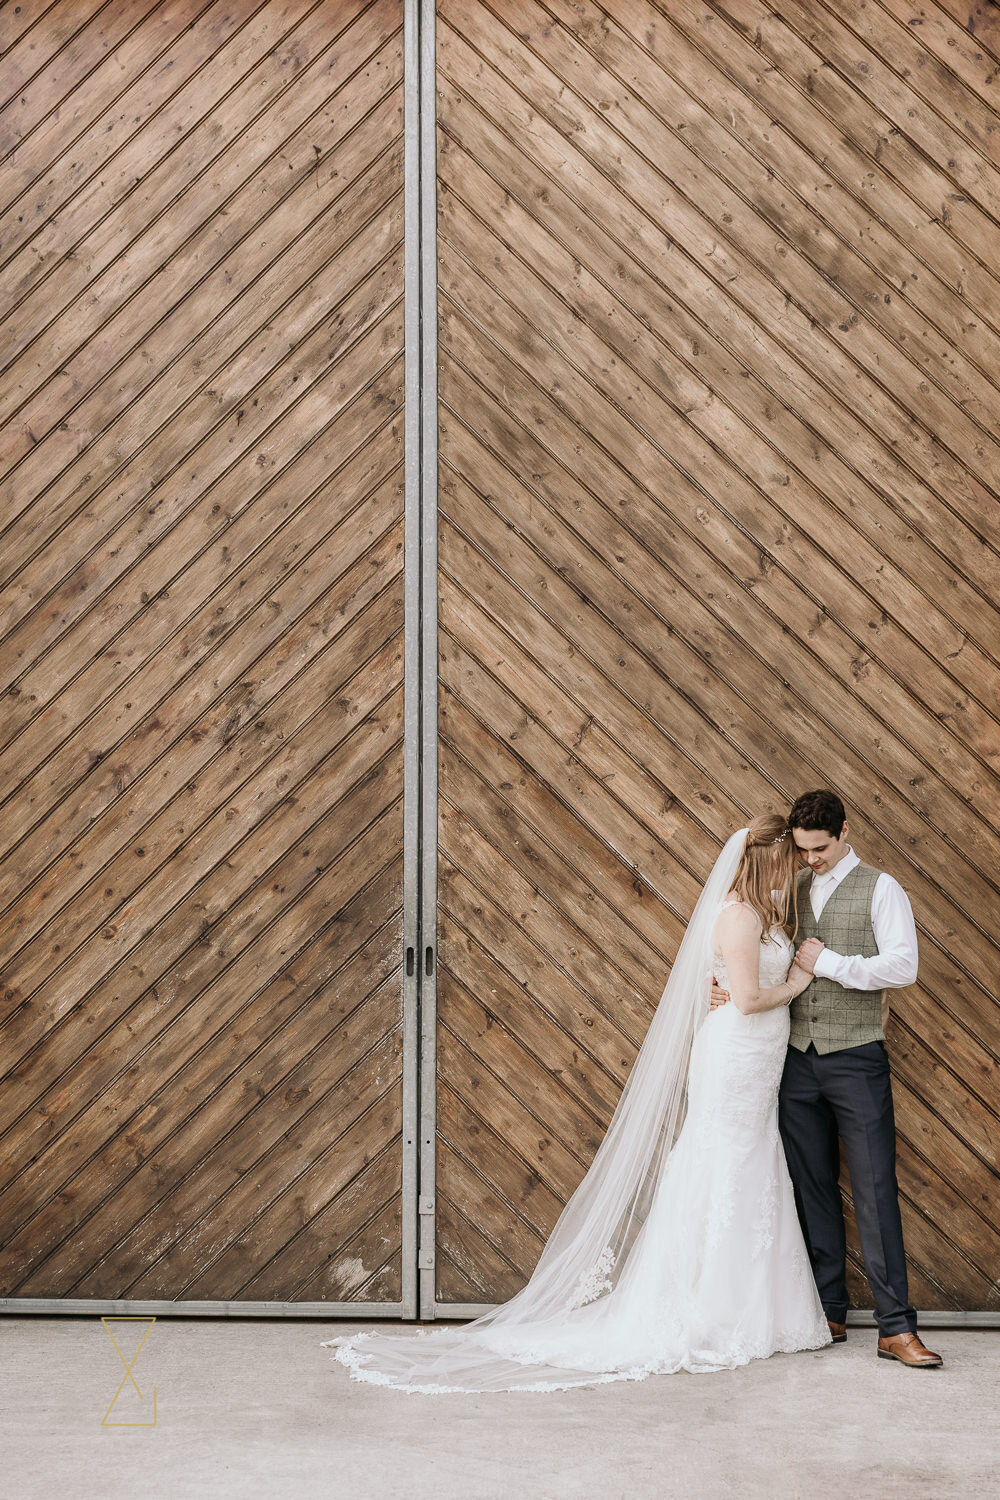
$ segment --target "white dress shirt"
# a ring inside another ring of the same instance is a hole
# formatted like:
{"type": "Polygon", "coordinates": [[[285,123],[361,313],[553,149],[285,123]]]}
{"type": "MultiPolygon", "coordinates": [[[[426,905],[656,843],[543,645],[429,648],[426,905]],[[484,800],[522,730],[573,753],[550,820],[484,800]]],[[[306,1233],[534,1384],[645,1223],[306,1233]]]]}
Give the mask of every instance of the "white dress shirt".
{"type": "MultiPolygon", "coordinates": [[[[871,907],[871,920],[878,951],[875,956],[841,955],[828,948],[823,949],[815,963],[815,975],[836,981],[847,988],[863,991],[905,987],[916,981],[918,966],[917,934],[909,899],[899,883],[890,875],[884,872],[879,875],[873,891],[871,907]]],[[[848,852],[831,870],[820,876],[814,874],[809,887],[809,897],[814,916],[818,920],[829,897],[846,875],[861,862],[858,856],[849,845],[848,852]]]]}

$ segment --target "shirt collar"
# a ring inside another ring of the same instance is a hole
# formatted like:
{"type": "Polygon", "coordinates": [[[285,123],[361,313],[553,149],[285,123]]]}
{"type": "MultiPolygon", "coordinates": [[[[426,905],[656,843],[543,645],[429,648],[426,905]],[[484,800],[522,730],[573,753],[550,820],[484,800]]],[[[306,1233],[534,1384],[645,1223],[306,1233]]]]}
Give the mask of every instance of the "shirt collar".
{"type": "Polygon", "coordinates": [[[813,884],[837,886],[853,868],[860,864],[860,858],[849,844],[847,852],[837,864],[822,876],[813,875],[813,884]]]}

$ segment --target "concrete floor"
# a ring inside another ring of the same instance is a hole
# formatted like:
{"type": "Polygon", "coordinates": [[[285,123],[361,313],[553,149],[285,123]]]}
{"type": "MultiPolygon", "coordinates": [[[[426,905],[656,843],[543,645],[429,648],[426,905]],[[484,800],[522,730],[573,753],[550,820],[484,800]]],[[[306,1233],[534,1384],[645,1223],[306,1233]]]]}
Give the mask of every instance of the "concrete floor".
{"type": "Polygon", "coordinates": [[[160,1318],[134,1365],[144,1404],[124,1390],[111,1417],[148,1421],[152,1387],[158,1391],[156,1428],[102,1427],[101,1422],[125,1369],[98,1318],[0,1318],[0,1491],[6,1500],[204,1500],[208,1497],[343,1497],[347,1500],[564,1500],[608,1500],[823,1497],[903,1496],[924,1500],[1000,1496],[1000,1332],[935,1331],[927,1341],[947,1359],[944,1371],[911,1371],[875,1358],[873,1333],[853,1328],[847,1346],[756,1362],[743,1370],[700,1376],[678,1375],[561,1393],[422,1397],[352,1382],[319,1340],[365,1325],[160,1318]]]}

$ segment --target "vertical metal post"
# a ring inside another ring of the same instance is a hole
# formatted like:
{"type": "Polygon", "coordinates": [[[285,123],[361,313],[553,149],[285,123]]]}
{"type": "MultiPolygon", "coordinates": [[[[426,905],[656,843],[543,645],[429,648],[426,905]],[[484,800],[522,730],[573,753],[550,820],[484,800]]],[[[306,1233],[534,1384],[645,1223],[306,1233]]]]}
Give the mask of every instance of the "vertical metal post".
{"type": "Polygon", "coordinates": [[[434,1317],[435,1050],[437,830],[437,564],[436,134],[434,0],[404,0],[405,289],[405,562],[404,991],[403,1317],[434,1317]]]}
{"type": "Polygon", "coordinates": [[[422,552],[421,795],[421,939],[423,955],[420,979],[420,1064],[419,1261],[421,1318],[435,1317],[436,1060],[438,737],[437,710],[438,653],[437,638],[437,492],[438,470],[437,427],[437,229],[435,0],[420,0],[420,178],[421,260],[421,537],[422,552]]]}
{"type": "Polygon", "coordinates": [[[421,275],[419,0],[404,0],[404,464],[404,734],[403,1007],[402,1317],[415,1318],[418,1312],[418,1210],[420,1134],[419,1059],[420,1040],[419,1003],[421,959],[420,875],[421,634],[421,275]]]}

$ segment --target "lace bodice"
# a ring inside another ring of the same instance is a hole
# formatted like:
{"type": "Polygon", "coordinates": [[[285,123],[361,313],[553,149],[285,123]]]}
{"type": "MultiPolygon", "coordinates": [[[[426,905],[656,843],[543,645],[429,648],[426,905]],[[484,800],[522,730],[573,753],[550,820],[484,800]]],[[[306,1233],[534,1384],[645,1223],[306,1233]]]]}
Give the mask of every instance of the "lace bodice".
{"type": "MultiPolygon", "coordinates": [[[[794,950],[793,945],[782,927],[772,927],[760,947],[759,985],[769,988],[783,983],[787,976],[794,950]]],[[[713,976],[722,989],[730,989],[725,962],[720,952],[715,952],[713,966],[713,976]]],[[[722,910],[741,903],[734,901],[728,901],[723,904],[722,910]]]]}

